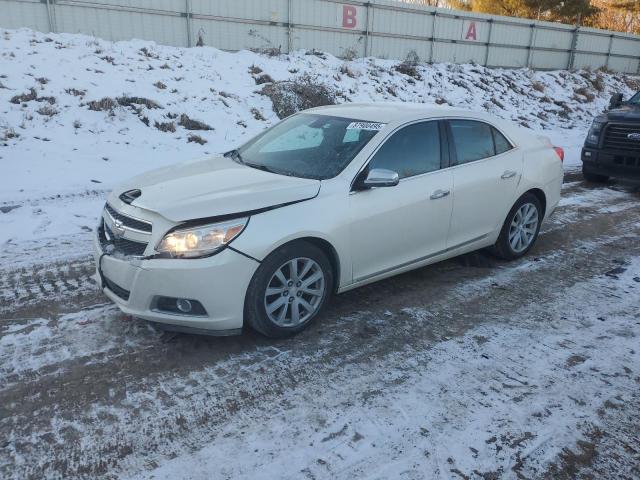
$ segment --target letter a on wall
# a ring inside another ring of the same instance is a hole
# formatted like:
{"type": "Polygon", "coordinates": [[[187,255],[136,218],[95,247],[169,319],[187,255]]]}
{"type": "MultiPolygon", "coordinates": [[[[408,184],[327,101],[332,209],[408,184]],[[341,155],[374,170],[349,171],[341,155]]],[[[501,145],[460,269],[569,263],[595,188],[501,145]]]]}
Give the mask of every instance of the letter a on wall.
{"type": "Polygon", "coordinates": [[[463,22],[463,40],[476,41],[477,37],[476,22],[472,21],[468,22],[464,21],[466,22],[463,22]]]}
{"type": "Polygon", "coordinates": [[[357,27],[357,18],[358,8],[353,5],[338,5],[338,24],[343,28],[353,29],[357,27]]]}

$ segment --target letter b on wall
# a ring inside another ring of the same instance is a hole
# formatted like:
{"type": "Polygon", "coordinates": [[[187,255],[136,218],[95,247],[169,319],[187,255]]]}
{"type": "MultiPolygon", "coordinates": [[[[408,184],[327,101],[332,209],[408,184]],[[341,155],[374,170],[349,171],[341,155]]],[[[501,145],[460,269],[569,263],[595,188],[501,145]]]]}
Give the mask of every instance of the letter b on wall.
{"type": "Polygon", "coordinates": [[[338,23],[342,28],[355,29],[358,23],[358,8],[353,5],[338,5],[338,23]]]}

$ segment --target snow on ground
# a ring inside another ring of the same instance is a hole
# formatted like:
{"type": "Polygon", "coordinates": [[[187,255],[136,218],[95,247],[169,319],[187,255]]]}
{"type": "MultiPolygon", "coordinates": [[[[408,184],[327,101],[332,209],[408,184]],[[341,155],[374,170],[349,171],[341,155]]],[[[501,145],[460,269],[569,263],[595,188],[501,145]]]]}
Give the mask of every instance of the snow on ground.
{"type": "MultiPolygon", "coordinates": [[[[538,478],[562,449],[597,429],[606,409],[614,409],[631,399],[636,388],[640,354],[636,347],[640,322],[628,314],[636,308],[640,285],[640,257],[611,273],[577,285],[544,304],[529,304],[517,310],[506,326],[503,318],[472,329],[462,337],[443,341],[432,348],[414,348],[372,361],[365,372],[355,365],[343,365],[339,379],[305,379],[305,388],[288,392],[266,417],[264,406],[229,418],[204,448],[175,457],[135,479],[208,479],[215,475],[221,478],[424,478],[456,478],[475,473],[474,478],[538,478]]],[[[222,363],[189,376],[190,387],[185,387],[184,379],[168,377],[160,380],[163,391],[180,392],[169,406],[162,402],[156,407],[166,415],[199,415],[185,410],[179,401],[202,389],[203,400],[223,388],[215,383],[227,381],[215,372],[225,369],[222,363]]],[[[276,349],[269,358],[268,370],[290,369],[296,361],[313,361],[309,358],[292,358],[276,349]]],[[[438,322],[435,314],[421,308],[407,308],[402,311],[417,321],[438,322]]],[[[119,418],[124,425],[132,421],[130,409],[117,410],[106,405],[93,408],[119,418]]],[[[150,395],[143,393],[128,396],[131,407],[151,400],[150,395]]],[[[394,319],[381,320],[380,326],[394,319]]]]}
{"type": "Polygon", "coordinates": [[[115,305],[109,304],[98,305],[72,313],[62,315],[54,319],[35,318],[8,325],[0,330],[0,388],[5,388],[19,380],[28,372],[48,371],[55,365],[55,372],[60,372],[62,362],[91,356],[93,361],[102,354],[111,352],[109,359],[113,359],[113,354],[124,355],[130,347],[153,348],[160,334],[151,327],[148,323],[134,320],[128,316],[121,314],[115,305]]]}
{"type": "MultiPolygon", "coordinates": [[[[239,145],[277,120],[269,98],[260,93],[266,83],[310,76],[314,82],[326,85],[336,93],[338,102],[407,101],[443,104],[487,111],[547,134],[555,144],[567,148],[567,167],[579,164],[579,149],[592,117],[604,109],[612,92],[631,93],[635,79],[601,72],[577,71],[534,72],[527,69],[488,69],[475,65],[433,64],[397,71],[398,61],[369,58],[346,61],[329,55],[302,51],[273,57],[246,51],[230,53],[207,47],[189,49],[163,46],[147,41],[110,42],[78,34],[45,34],[23,29],[0,31],[0,164],[4,173],[0,185],[0,245],[55,238],[62,234],[76,234],[81,242],[89,238],[105,194],[120,180],[155,167],[222,152],[239,145]],[[182,114],[205,125],[185,122],[182,114]]],[[[68,246],[68,256],[79,253],[68,246]]]]}

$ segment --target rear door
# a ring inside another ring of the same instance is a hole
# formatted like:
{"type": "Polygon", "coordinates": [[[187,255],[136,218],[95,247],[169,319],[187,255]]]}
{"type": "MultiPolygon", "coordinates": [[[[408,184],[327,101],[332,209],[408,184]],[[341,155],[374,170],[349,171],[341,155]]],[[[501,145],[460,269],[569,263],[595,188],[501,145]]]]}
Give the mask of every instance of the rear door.
{"type": "Polygon", "coordinates": [[[482,121],[472,120],[447,120],[451,148],[455,165],[452,169],[453,173],[453,209],[447,247],[454,248],[478,241],[494,232],[502,224],[515,200],[514,196],[522,174],[523,164],[522,152],[495,127],[482,121]]]}
{"type": "Polygon", "coordinates": [[[452,171],[442,168],[444,160],[448,163],[448,148],[443,124],[435,120],[415,123],[402,128],[390,136],[376,152],[362,174],[373,168],[381,168],[398,172],[400,179],[399,185],[351,192],[349,206],[351,213],[351,237],[353,276],[354,282],[365,281],[370,278],[416,262],[445,249],[452,207],[451,192],[453,185],[452,171]]]}

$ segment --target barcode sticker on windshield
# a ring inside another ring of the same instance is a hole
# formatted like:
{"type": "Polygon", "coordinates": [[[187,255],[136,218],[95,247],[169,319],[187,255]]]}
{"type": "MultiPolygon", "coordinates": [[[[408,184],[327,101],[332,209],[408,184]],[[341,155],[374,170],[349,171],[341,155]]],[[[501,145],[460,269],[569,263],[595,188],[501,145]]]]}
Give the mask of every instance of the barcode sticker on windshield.
{"type": "Polygon", "coordinates": [[[352,122],[347,126],[347,130],[351,129],[364,130],[371,130],[378,131],[383,129],[386,124],[382,123],[368,122],[352,122]]]}

